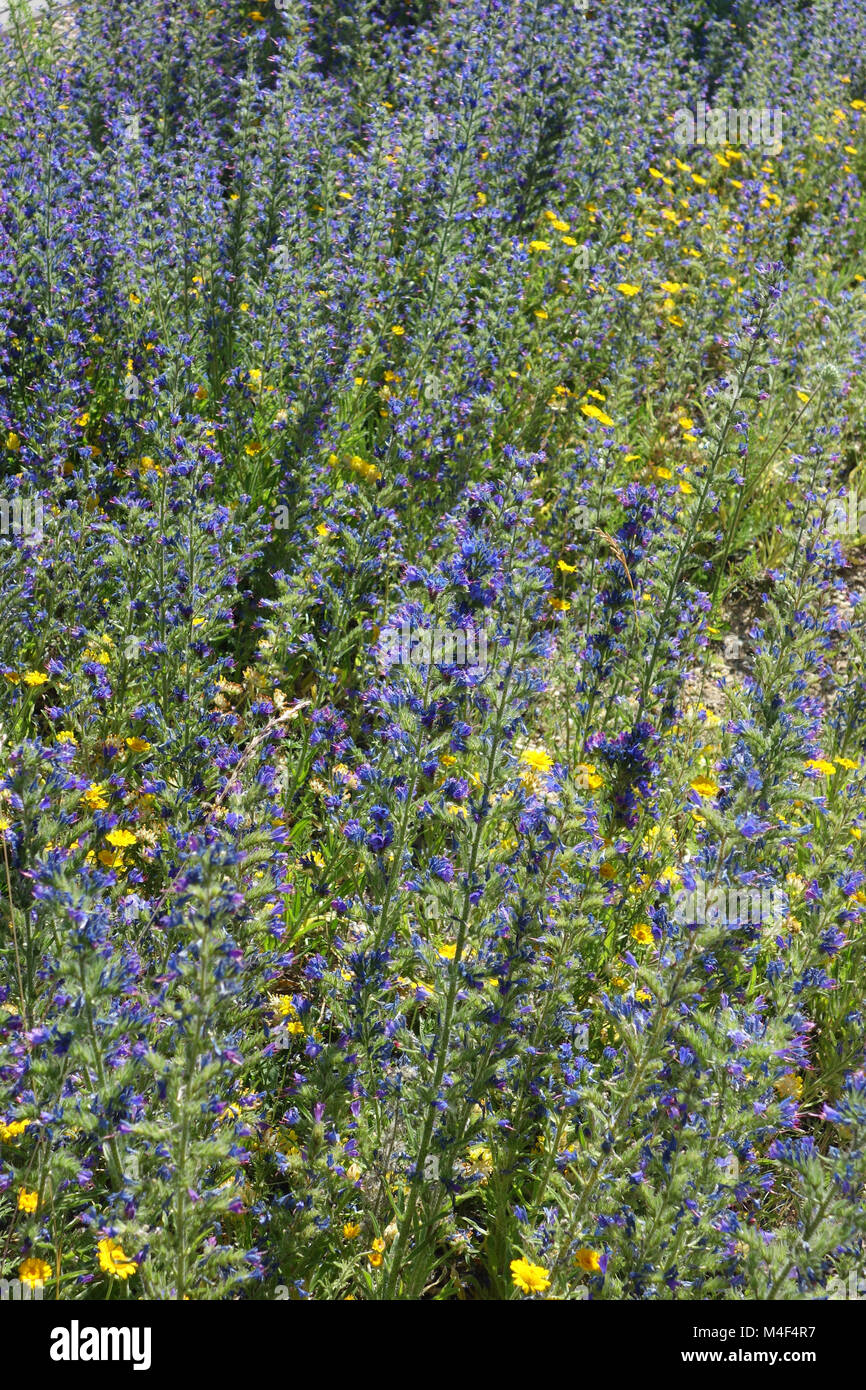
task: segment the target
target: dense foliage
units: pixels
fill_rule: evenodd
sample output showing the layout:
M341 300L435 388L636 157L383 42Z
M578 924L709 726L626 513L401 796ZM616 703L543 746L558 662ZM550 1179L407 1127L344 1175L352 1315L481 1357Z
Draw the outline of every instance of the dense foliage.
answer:
M4 616L0 637L0 1275L53 1298L825 1299L863 1267L866 1100L863 1005L866 652L860 536L866 329L866 11L860 3L561 0L257 0L82 0L35 15L14 0L0 40L0 557Z

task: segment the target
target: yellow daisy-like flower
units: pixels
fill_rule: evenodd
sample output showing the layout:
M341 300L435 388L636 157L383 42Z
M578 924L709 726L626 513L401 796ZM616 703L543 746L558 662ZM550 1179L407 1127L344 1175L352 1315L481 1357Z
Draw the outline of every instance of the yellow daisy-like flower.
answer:
M72 731L62 730L56 734L57 741L61 743L68 743L77 746L77 739Z
M133 832L121 829L116 829L109 832L106 836L108 843L117 848L122 848L130 846L136 843L137 837Z
M588 417L597 420L603 425L609 427L614 425L614 421L603 411L597 406L582 404L580 408L582 413Z
M391 333L395 336L403 336L405 333L405 328L400 325L392 325L391 329Z
M148 741L136 736L125 739L126 745L132 752L145 752L149 750L151 746Z
M23 678L26 684L31 687L38 687L48 682L49 678L48 674L37 670L26 672Z
M136 1273L138 1269L137 1263L126 1256L119 1242L109 1238L98 1241L98 1255L100 1267L104 1272L114 1275L123 1280Z
M79 800L83 802L92 810L107 809L108 803L105 797L105 788L103 784L92 783L80 797Z
M548 242L541 240L534 240L529 242L528 249L532 252L541 252L550 250L550 245Z
M535 770L547 773L554 765L553 760L545 750L537 748L530 748L523 751L520 756L522 761Z
M578 763L577 768L582 786L583 785L592 791L596 790L603 785L603 779L596 771L595 765L586 763Z
M577 568L576 566L567 564L566 562L560 559L557 563L557 568L564 573L575 573Z
M354 1240L360 1234L361 1226L359 1222L348 1222L343 1225L342 1232L344 1239L349 1240Z
M640 292L640 286L636 286L626 282L617 283L616 289L622 294L627 297L632 297L636 295Z
M549 604L556 612L565 612L569 610L572 604L568 601L554 597L549 598Z
M35 1122L27 1118L27 1120L15 1121L8 1124L0 1123L0 1141L7 1141L19 1137L24 1131Z
M21 1187L18 1192L17 1206L18 1210L28 1213L35 1213L38 1206L38 1192Z
M702 797L715 797L718 793L718 785L708 777L700 776L690 783L690 788Z
M591 1248L587 1247L581 1247L575 1254L574 1259L579 1268L586 1273L596 1274L601 1272L600 1256L598 1252Z
M31 1257L23 1261L19 1269L19 1280L33 1289L39 1284L44 1284L51 1276L51 1266L46 1262L35 1257Z
M776 1080L774 1087L781 1099L792 1099L800 1101L803 1091L803 1082L801 1077L794 1072Z
M830 776L836 773L836 764L823 759L814 759L806 761L805 767L819 772L826 776Z
M21 444L20 437L13 431L8 431L6 439L6 449L14 453L20 450Z
M542 1292L548 1288L550 1284L548 1272L544 1267L535 1265L523 1258L519 1258L510 1262L510 1270L514 1285L527 1295Z
M646 923L639 923L633 929L631 934L634 940L641 944L652 944L653 940L652 928Z
M359 473L367 481L378 481L382 476L381 471L376 465L369 463L357 455L353 455L349 460L350 466L353 470Z

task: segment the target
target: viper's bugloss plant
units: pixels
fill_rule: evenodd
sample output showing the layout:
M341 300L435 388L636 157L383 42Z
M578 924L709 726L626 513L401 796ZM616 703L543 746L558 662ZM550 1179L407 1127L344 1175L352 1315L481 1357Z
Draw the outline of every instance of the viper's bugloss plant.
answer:
M446 3L333 5L329 0L47 2L38 13L12 0L0 34L0 1252L0 1275L61 1299L828 1299L865 1266L866 1070L863 1029L866 728L862 365L866 351L866 16L857 1L773 6Z

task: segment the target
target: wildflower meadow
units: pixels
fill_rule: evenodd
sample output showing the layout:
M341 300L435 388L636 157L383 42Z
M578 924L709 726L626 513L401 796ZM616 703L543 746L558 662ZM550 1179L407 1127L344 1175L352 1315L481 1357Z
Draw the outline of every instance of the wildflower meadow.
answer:
M856 0L70 0L6 0L0 25L0 1320L5 1301L78 1304L76 1336L98 1302L135 1302L482 1301L681 1304L726 1304L740 1326L759 1303L866 1298L866 606L866 6Z

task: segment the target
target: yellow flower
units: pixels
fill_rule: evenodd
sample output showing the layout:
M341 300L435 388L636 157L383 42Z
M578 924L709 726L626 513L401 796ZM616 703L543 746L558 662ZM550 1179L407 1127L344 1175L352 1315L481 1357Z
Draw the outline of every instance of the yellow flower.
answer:
M526 1294L531 1294L544 1291L549 1287L550 1281L547 1270L529 1262L523 1257L510 1262L510 1269L514 1285Z
M557 563L557 568L564 573L572 573L576 572L577 567L573 565L570 565L561 559Z
M108 802L105 798L105 788L103 784L92 783L80 797L79 800L83 802L92 810L99 810L107 808Z
M597 406L582 404L580 408L582 413L588 417L597 420L605 426L609 427L614 425L614 421L604 412Z
M360 1234L361 1226L359 1222L349 1222L343 1225L342 1231L344 1239L349 1240L354 1240Z
M578 763L577 768L582 784L586 786L589 790L594 791L603 785L603 778L596 772L595 765L584 763Z
M106 836L108 843L117 848L122 848L130 846L136 843L137 836L131 831L120 829L116 829L109 832Z
M600 1256L598 1252L588 1247L581 1247L575 1254L575 1262L581 1270L587 1273L595 1274L601 1272Z
M25 672L24 680L27 685L33 687L38 687L48 682L49 678L47 674L37 670Z
M374 1268L379 1268L383 1262L383 1256L381 1252L375 1249L368 1252L367 1258L370 1264Z
M690 783L690 787L701 797L715 797L718 793L719 788L717 784L709 778L701 776Z
M108 1237L98 1242L98 1255L100 1267L103 1271L125 1280L131 1275L137 1272L138 1266L136 1262L128 1258L124 1253L121 1244Z
M60 730L56 736L58 742L72 744L73 746L77 746L77 739L72 731L64 730Z
M453 960L456 955L456 943L446 943L439 948L438 953L441 958L447 960Z
M836 768L833 763L822 759L809 760L805 763L805 767L820 772L826 776L831 776L836 772Z
M529 241L529 250L533 252L540 252L550 250L550 244L542 240Z
M405 333L405 328L400 325L393 325L391 328L391 333L396 336L403 336Z
M21 1135L34 1121L27 1119L28 1120L17 1121L6 1124L0 1122L0 1140L5 1141L15 1138Z
M530 748L524 750L521 754L521 760L529 766L538 771L543 772L548 772L553 766L553 760L545 750L536 748Z
M620 293L627 297L632 297L636 295L640 292L640 286L636 286L626 282L622 282L617 285L616 288Z
M13 431L8 431L6 439L6 449L14 453L20 450L21 444L20 437Z
M565 612L569 610L572 604L569 601L560 599L552 596L549 600L550 605L556 612Z
M781 1099L793 1099L799 1101L803 1092L803 1082L801 1077L795 1073L791 1073L777 1080L773 1085Z
M646 923L639 923L633 929L631 934L634 940L642 944L652 944L653 940L652 928Z
M367 462L358 455L353 455L349 460L350 465L353 470L360 473L363 478L367 481L377 481L382 477L381 470L375 465Z
M44 1284L51 1276L51 1266L44 1261L35 1257L31 1257L23 1261L19 1269L19 1280L33 1289L39 1284Z
M126 738L126 746L133 752L144 752L149 750L151 746L148 741L136 736Z
M32 1213L36 1212L38 1205L38 1193L35 1191L30 1191L24 1187L21 1187L18 1192L18 1197L17 1202L18 1210L28 1213Z

